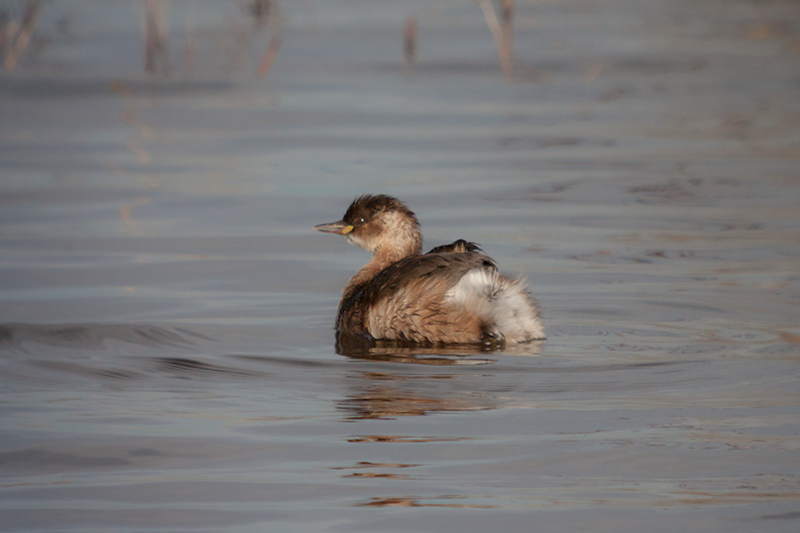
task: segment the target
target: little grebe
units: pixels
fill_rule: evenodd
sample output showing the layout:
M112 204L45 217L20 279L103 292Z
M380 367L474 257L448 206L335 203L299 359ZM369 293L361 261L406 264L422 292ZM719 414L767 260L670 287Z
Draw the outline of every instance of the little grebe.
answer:
M493 260L484 254L477 245L462 240L435 248L426 254L421 254L422 239L419 223L413 212L397 199L386 195L364 195L353 201L341 221L314 226L318 231L343 235L351 243L373 253L373 257L347 284L338 310L337 331L369 338L439 344L450 343L514 343L546 339L537 304L526 288L523 280L511 280L499 274Z

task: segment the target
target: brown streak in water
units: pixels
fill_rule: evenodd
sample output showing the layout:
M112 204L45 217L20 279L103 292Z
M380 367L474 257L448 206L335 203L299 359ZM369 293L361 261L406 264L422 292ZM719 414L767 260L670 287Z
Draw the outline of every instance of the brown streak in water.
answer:
M404 480L409 479L408 476L399 474L377 473L362 472L360 473L352 473L341 477L348 478L376 478L389 479Z
M800 336L791 333L785 332L781 332L780 337L783 342L794 344L800 344Z
M422 379L426 380L433 379L452 379L454 375L433 375L411 376L404 376L375 372L362 372L361 375L364 379L379 381L401 381L417 379Z
M38 23L39 19L41 4L40 0L29 0L24 9L22 20L22 25L18 34L12 28L11 35L6 47L8 49L4 58L4 65L8 70L12 70L16 65L20 56L28 44ZM8 31L8 28L13 26L9 23L3 30Z
M415 499L409 498L400 498L396 497L394 498L375 498L370 502L358 504L358 506L365 507L418 507L419 505Z
M396 443L419 443L442 442L456 442L470 439L463 437L413 437L397 435L362 435L351 437L347 439L348 442L359 443L383 443L387 442Z
M595 81L600 75L606 66L605 61L596 61L590 68L587 72L585 76L585 80L587 83L591 83Z
M149 197L140 197L132 202L121 207L119 212L121 220L128 226L132 228L136 228L136 221L132 217L132 209L148 204L151 200Z
M268 73L273 63L277 56L282 44L282 37L279 35L273 35L270 40L268 45L260 61L256 71L256 77L259 79L263 79Z
M459 508L493 509L499 507L492 505L458 504L428 503L420 503L418 499L406 497L390 497L388 498L374 498L369 502L358 504L361 507L436 507ZM441 499L450 499L465 498L464 496L442 496Z
M404 53L404 60L406 68L410 68L416 60L418 18L414 16L407 17L403 33L404 43L403 49Z
M352 466L342 467L332 467L331 470L345 470L361 468L409 468L421 466L423 465L419 464L414 464L392 463L376 463L365 461L361 461Z

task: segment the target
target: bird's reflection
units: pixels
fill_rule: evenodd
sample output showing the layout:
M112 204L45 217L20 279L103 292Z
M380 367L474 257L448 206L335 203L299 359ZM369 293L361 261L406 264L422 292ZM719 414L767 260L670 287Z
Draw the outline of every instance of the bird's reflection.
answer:
M497 360L484 357L473 357L502 352L507 355L532 356L541 356L544 342L537 341L510 346L494 345L473 345L469 344L436 346L410 342L377 340L337 332L335 348L338 354L357 359L431 365L477 365L493 363Z
M395 378L365 373L360 376L363 380L358 384L358 390L352 391L348 397L339 401L337 407L346 413L346 420L385 419L410 416L423 416L434 412L483 410L494 408L491 398L472 398L466 395L451 397L447 394L438 395L407 390L400 384L395 385L392 381L369 381L377 379L383 380ZM396 441L393 437L383 435L370 437L372 441Z
M465 382L473 379L475 373L456 371L455 365L489 365L497 361L484 356L497 351L483 347L469 345L447 346L427 346L417 344L370 340L337 332L336 341L337 353L356 360L423 365L451 366L453 371L439 370L412 370L390 365L382 368L360 369L352 375L351 390L347 397L337 402L337 407L347 413L346 420L381 419L410 416L420 416L443 411L468 411L492 409L497 408L497 400L492 394L476 393L471 384L465 387ZM537 355L541 353L541 342L538 346L526 345L525 355ZM384 439L392 440L393 436L379 435L374 437L380 441Z
M346 334L342 332L336 332L336 352L341 355L357 359L430 365L477 365L494 363L494 359L467 357L477 355L483 355L494 352L497 348L469 345L434 346L396 341L375 340Z

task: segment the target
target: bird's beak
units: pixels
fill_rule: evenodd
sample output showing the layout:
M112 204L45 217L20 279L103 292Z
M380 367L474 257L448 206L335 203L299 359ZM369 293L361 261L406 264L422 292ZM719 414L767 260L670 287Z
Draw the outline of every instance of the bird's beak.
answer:
M334 234L345 235L352 231L354 228L353 226L348 224L342 220L336 222L318 225L313 228L319 231L325 233L330 233Z

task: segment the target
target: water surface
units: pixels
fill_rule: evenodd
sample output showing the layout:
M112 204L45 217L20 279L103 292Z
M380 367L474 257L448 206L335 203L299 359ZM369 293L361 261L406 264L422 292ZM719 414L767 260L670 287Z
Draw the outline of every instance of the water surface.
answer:
M800 387L800 210L797 4L790 2L518 1L515 81L504 79L479 7L455 1L409 3L314 2L283 6L283 46L265 81L253 79L254 68L275 27L254 31L236 3L171 3L171 76L144 77L137 7L128 2L53 2L42 14L42 49L0 77L0 524L4 531L529 531L796 531L800 517ZM338 346L332 326L341 288L368 257L339 239L313 232L312 225L338 219L355 196L367 192L393 194L407 201L421 219L428 247L463 238L479 242L509 274L525 273L544 310L548 341L493 351ZM418 63L403 66L400 35L408 14L420 17ZM198 40L195 70L187 69L180 51L188 27Z

